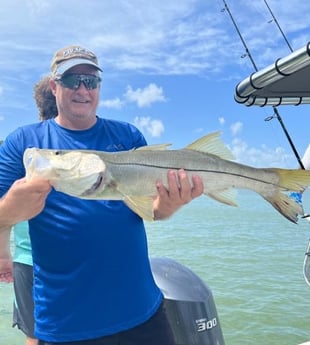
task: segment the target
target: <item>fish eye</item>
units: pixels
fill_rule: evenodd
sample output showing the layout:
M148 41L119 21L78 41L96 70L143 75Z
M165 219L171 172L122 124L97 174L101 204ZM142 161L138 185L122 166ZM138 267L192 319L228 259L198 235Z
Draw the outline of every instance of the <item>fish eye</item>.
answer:
M59 151L55 151L55 155L60 155L61 152Z

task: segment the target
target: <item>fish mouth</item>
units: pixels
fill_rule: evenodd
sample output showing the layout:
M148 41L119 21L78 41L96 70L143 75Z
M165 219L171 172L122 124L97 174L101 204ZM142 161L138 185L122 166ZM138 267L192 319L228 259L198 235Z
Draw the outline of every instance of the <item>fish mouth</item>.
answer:
M103 174L99 174L97 179L95 183L88 189L81 194L81 196L88 196L94 193L102 184L104 182L104 178Z

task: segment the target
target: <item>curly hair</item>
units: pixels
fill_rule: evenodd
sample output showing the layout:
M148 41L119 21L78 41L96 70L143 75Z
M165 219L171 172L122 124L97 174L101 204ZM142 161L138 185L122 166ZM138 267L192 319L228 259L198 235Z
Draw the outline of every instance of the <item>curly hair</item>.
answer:
M34 97L39 113L39 119L41 120L45 120L56 117L58 114L58 112L56 104L56 99L51 90L49 85L49 81L50 77L48 76L44 76L39 82L35 84L34 89Z

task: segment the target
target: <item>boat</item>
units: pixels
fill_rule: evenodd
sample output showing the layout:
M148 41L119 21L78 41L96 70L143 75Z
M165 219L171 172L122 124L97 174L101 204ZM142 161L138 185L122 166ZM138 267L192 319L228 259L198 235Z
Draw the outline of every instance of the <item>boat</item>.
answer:
M310 104L310 89L309 85L310 69L310 41L304 46L285 57L277 59L274 63L261 70L255 72L236 85L234 99L239 103L248 106L272 106L275 112L276 116L279 120L290 143L301 168L304 168L295 147L284 126L283 122L277 109L278 106L287 105L301 106L300 105ZM310 286L310 239L305 255L303 267L303 272L306 283ZM310 216L306 213L303 218L310 220Z
M239 103L249 106L257 105L262 107L266 106L295 105L310 104L310 90L309 86L310 66L310 41L305 46L293 52L288 56L278 59L272 64L261 70L255 72L242 81L236 86L234 98Z
M224 345L225 343L220 323L211 290L197 275L186 267L173 260L166 258L151 258L152 271L156 282L164 294L164 303L167 313L168 319L172 329L176 345ZM309 85L310 69L310 41L305 46L285 57L276 60L274 64L252 74L236 86L234 98L239 103L248 106L272 106L289 140L291 140L285 128L279 113L276 107L282 105L295 105L310 104L310 89ZM310 240L304 258L303 270L305 281L310 285ZM303 167L300 159L296 150L294 152L302 167ZM308 341L300 345L310 345L310 341ZM309 218L306 214L305 218Z
M284 105L292 105L297 106L310 104L310 89L309 85L310 69L310 41L304 47L292 52L288 56L278 59L272 64L261 70L255 72L236 85L234 99L239 103L248 106L272 106L275 112L276 117L279 121L289 141L301 168L304 168L299 156L278 112L277 107ZM303 265L303 274L306 282L310 287L310 238L305 254ZM305 214L303 218L310 220L310 214ZM308 341L299 345L310 345L310 341Z

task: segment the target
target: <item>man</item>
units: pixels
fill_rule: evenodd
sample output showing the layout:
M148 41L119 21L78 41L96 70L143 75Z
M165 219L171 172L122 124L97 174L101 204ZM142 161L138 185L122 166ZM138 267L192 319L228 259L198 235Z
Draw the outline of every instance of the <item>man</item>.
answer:
M146 141L138 129L127 123L99 118L96 114L99 98L101 70L96 55L81 46L70 46L57 51L52 61L50 87L56 98L58 116L54 119L23 127L10 134L0 149L0 231L7 233L13 224L28 219L33 254L34 272L35 333L40 345L58 344L95 345L127 344L170 345L174 343L162 304L163 297L153 278L149 263L145 230L143 220L129 209L122 201L100 201L78 199L53 190L47 181L41 179L27 180L23 178L25 172L22 162L24 149L31 146L53 149L84 149L108 151L112 152L131 149L146 145ZM154 200L153 211L155 220L168 218L183 205L202 194L203 186L201 178L196 175L191 182L184 170L167 172L168 190L160 180L157 184L158 195Z

